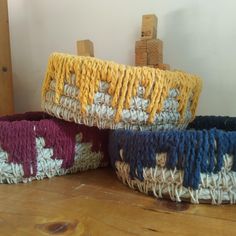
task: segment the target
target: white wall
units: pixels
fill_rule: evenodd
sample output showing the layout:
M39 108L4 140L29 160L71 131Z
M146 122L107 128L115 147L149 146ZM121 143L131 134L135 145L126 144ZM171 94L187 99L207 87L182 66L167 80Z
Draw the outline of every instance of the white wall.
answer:
M43 79L48 57L51 52L58 51L76 54L75 43L77 39L91 39L95 45L95 53L97 57L123 63L134 64L134 43L140 37L141 15L148 13L155 13L159 19L158 37L164 40L164 60L173 67L200 75L204 81L204 87L199 106L198 114L227 115L236 116L236 29L236 0L230 0L112 0L9 0L10 29L11 37L12 57L16 111L20 112L40 109L40 87Z

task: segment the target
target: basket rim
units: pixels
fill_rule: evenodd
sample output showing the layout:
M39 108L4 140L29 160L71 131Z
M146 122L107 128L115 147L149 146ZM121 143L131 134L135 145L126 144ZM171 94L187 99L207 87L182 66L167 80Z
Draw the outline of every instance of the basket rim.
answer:
M38 122L42 120L50 120L55 119L54 117L44 112L38 111L32 111L34 112L17 113L12 115L8 115L0 117L0 123L13 123L11 124L22 122L22 121L31 123L32 122Z
M209 133L214 131L215 132L222 132L227 133L231 132L232 133L236 132L236 117L222 116L196 116L194 120L187 126L187 129L179 130L181 129L157 130L158 131L152 130L146 130L141 132L136 130L117 130L115 131L121 134L119 135L124 135L129 136L136 135L142 137L142 136L146 137L152 135L163 135L175 134L176 132L185 134L189 133L198 132L207 132Z

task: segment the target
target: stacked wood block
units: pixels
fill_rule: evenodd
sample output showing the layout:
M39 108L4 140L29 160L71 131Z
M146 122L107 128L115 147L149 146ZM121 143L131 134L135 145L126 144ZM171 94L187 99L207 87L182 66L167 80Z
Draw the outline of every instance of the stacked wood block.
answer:
M145 40L139 40L141 41L136 41L135 50L135 59L136 65L138 64L140 66L146 66L147 64L148 59L147 54L147 41Z
M136 41L135 48L135 65L138 66L148 66L161 69L166 70L170 69L169 65L163 63L163 41L157 38L157 26L158 20L156 16L154 15L143 15L142 20L141 40Z
M147 45L148 61L148 65L153 65L162 64L163 62L163 42L159 39L150 39L152 40L147 40Z
M80 40L78 41L77 42L77 55L82 56L87 56L94 57L94 49L92 41L88 40Z
M148 39L155 39L157 34L157 24L158 20L156 16L157 15L143 15L142 18L142 28L141 39L145 40Z

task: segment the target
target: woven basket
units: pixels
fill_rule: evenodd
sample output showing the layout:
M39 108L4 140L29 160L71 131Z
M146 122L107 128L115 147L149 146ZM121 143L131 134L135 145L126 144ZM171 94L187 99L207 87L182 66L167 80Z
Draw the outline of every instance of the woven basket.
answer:
M110 151L111 162L120 180L132 188L147 194L151 194L158 198L169 198L176 202L185 201L190 201L193 203L205 202L214 204L229 203L236 203L236 118L220 117L197 117L188 130L182 131L161 131L157 132L145 131L133 131L117 130L110 133L109 147Z
M105 157L108 132L104 130L101 131L96 128L87 127L64 121L53 118L44 113L26 113L26 114L4 117L0 118L0 183L11 183L28 182L35 179L39 180L46 177L50 177L83 171L96 168L107 163Z
M42 106L43 110L52 115L65 120L87 125L113 129L121 128L130 129L151 129L184 128L194 117L201 89L201 81L198 77L181 72L165 71L147 67L134 67L122 65L89 57L81 57L63 54L55 53L49 59L47 71L42 90Z

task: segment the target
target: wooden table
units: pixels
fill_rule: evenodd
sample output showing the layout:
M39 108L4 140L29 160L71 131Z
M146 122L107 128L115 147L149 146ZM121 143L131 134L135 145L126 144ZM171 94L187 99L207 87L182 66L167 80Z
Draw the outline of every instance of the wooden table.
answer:
M97 236L136 235L144 236L161 235L214 235L227 236L236 235L236 208L232 205L215 206L207 205L178 204L165 200L157 200L153 198L131 190L119 182L112 170L107 168L61 177L55 177L49 180L35 181L29 184L7 185L0 185L0 235L4 236L13 235L33 236L38 235L81 235L86 236L93 235Z

